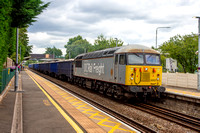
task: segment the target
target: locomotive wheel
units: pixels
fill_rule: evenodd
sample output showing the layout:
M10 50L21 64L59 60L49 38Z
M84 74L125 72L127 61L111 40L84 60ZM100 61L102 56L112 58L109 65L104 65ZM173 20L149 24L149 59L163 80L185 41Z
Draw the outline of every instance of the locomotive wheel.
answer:
M99 88L99 93L104 94L104 88L101 84Z
M114 94L114 98L118 99L119 100L123 99L124 97L123 91L121 87L115 87Z
M109 87L106 92L106 95L109 96L113 96L113 87Z
M82 87L85 88L86 88L86 81L84 80L82 84Z

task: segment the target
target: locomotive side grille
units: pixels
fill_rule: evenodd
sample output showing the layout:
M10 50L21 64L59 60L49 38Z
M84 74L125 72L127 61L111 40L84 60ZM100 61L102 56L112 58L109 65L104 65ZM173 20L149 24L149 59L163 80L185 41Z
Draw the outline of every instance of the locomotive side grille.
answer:
M144 82L150 82L150 73L142 73L141 81Z

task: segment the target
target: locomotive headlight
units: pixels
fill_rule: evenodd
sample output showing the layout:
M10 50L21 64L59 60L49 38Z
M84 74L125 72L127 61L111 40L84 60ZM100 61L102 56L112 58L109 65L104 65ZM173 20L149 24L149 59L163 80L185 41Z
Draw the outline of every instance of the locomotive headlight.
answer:
M129 78L132 80L133 80L133 77Z
M159 80L159 78L156 79Z
M147 69L149 68L145 68L145 71L149 70Z

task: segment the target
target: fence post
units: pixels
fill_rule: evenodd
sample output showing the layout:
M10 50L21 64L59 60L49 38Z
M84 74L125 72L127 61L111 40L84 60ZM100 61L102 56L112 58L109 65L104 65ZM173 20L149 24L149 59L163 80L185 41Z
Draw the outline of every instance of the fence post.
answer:
M169 74L168 70L166 74L167 76L167 80L166 85L168 85L168 72Z
M189 73L186 73L187 77L187 83L186 81L187 85L187 89L188 87L188 79Z
M178 79L178 72L176 72L176 77L175 75L176 80L175 78L176 82L176 87L178 85L178 81L177 83Z

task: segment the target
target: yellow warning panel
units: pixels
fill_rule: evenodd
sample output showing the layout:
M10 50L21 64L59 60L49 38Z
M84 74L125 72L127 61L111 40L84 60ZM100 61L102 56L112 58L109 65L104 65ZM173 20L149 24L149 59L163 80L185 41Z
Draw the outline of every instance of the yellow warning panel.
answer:
M57 89L60 88L56 86L51 84L52 85L48 84L56 93L60 95L66 100L70 103L80 111L86 115L91 119L105 130L110 133L118 132L123 133L134 133L138 132L128 127L114 119L105 114L91 106L83 101L82 101L75 97L65 91L61 89Z

